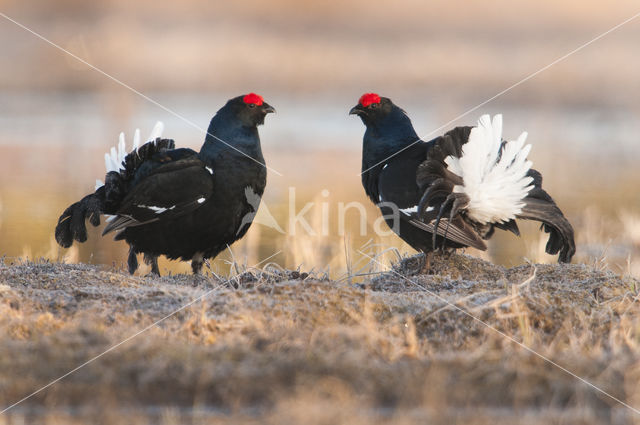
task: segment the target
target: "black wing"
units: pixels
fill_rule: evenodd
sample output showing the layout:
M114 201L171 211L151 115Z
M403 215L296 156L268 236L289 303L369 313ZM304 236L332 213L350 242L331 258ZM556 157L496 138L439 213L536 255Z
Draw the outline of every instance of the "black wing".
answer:
M120 202L115 219L111 220L104 230L103 234L124 229L133 226L137 226L162 220L172 220L189 213L200 207L211 198L213 191L213 179L211 171L206 166L196 155L190 155L174 161L169 154L163 162L163 158L154 158L155 166L141 178L135 177L136 184L131 187L124 199Z
M86 196L81 200L68 207L60 216L55 231L56 241L63 247L67 248L72 245L73 241L84 242L87 238L87 233L85 221L89 220L92 225L96 226L100 225L100 214L114 214L117 210L121 201L125 197L129 187L133 184L135 176L144 174L144 169L155 156L173 151L175 144L171 139L159 139L146 143L126 156L124 161L125 169L118 172L113 171L106 174L105 185L99 188L93 193ZM150 171L154 167L148 167Z
M542 189L542 176L538 171L531 169L528 174L534 178L534 187L524 199L525 205L520 213L516 216L521 219L536 220L542 223L541 228L547 233L549 233L549 238L545 250L549 254L554 255L559 253L558 262L570 262L575 252L574 232L572 227L568 220L564 217L563 213L548 193Z
M415 227L432 235L435 231L437 235L442 236L453 242L483 250L487 248L485 244L475 230L461 219L457 217L450 221L446 219L441 220L437 230L434 224L438 210L432 207L420 214L418 212L418 207L422 192L416 177L417 171L427 155L427 151L433 147L429 144L423 143L403 152L383 167L379 174L378 184L379 202L389 202L396 205L401 219L405 220Z
M87 195L81 200L68 207L60 216L55 229L55 239L62 247L67 248L71 246L74 240L81 242L87 241L87 233L85 221L88 219L92 225L96 226L100 225L100 216L103 212L104 206L104 185L95 191L95 193Z
M433 146L427 155L427 160L420 164L417 173L417 182L422 194L418 207L418 215L422 221L428 223L432 218L428 212L438 211L447 197L453 192L454 186L462 183L460 177L450 172L447 168L445 158L451 155L457 157L461 157L463 146L468 140L472 127L457 127L444 135L433 140ZM544 230L550 234L546 248L546 252L552 255L559 254L558 262L570 262L575 252L574 233L570 224L553 200L542 188L542 176L538 171L531 169L528 174L533 178L534 187L524 199L525 205L516 218L540 221ZM519 230L515 220L504 223L495 223L482 226L475 223L467 223L474 227L484 239L488 238L493 234L494 228L508 230L519 236Z

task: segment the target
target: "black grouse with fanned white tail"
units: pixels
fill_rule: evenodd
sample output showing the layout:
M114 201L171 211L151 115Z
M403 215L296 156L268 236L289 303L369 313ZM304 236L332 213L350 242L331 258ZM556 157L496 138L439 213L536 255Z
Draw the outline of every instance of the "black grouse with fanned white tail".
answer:
M407 114L389 99L373 93L366 93L349 113L359 115L366 127L363 140L362 181L366 193L373 202L378 205L389 226L403 239L418 251L429 252L439 248L453 248L472 247L482 250L488 249L484 241L492 236L496 228L519 234L516 218L542 222L541 228L549 234L545 252L558 256L558 262L570 262L575 252L573 228L550 196L542 188L542 176L527 159L531 145L525 145L526 132L513 142L502 139L502 118L499 114L492 119L487 115L481 117L476 127L458 127L428 142L422 141L417 135Z
M276 111L258 95L252 93L231 99L212 118L204 144L199 152L184 148L176 149L173 140L160 138L161 124L157 125L149 141L138 148L139 132L134 139L134 149L127 154L122 134L118 147L106 155L107 174L104 184L98 181L95 192L68 207L60 217L55 232L56 241L63 247L70 247L74 240L83 242L87 240L86 219L95 226L100 225L100 214L110 215L103 233L116 232L115 240L125 240L130 246L128 261L129 272L133 274L138 267L137 254L143 252L145 262L151 265L152 273L159 274L157 259L161 255L174 259L191 260L193 273L199 273L205 259L212 258L247 232L257 208L266 184L266 168L257 127L264 123L265 115ZM247 201L247 194L251 195L252 202Z

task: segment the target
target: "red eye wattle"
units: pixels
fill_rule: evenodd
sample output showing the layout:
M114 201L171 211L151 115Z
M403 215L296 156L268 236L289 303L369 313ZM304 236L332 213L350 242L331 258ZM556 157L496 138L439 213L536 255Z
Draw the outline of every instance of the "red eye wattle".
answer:
M378 94L374 93L366 93L361 96L359 102L363 107L367 107L372 104L379 104L381 100L380 96Z
M263 97L257 94L253 93L248 93L250 94L245 95L243 99L244 103L249 104L253 104L257 106L261 106L264 102Z

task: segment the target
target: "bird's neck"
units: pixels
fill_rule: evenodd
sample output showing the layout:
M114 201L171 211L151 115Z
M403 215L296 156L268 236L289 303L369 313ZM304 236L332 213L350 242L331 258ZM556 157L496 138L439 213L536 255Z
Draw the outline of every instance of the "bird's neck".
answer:
M212 164L220 161L245 158L249 160L254 159L259 162L264 164L264 160L261 149L260 140L257 127L253 126L246 126L237 121L223 116L219 113L212 119L207 131L205 142L200 151L199 155L203 161Z
M382 161L399 152L418 141L419 137L415 131L409 118L401 111L399 111L386 117L385 119L375 123L368 124L363 139L363 167L370 167Z

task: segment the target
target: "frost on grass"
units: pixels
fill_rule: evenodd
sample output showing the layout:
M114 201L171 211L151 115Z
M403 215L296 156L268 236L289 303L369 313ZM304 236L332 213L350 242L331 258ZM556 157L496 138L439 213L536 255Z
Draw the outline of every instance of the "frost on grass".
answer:
M420 274L421 256L406 258L389 271L362 282L352 284L281 269L243 270L227 281L213 277L169 276L159 278L137 277L95 266L46 263L0 264L0 400L7 406L195 299L207 295L8 412L10 419L40 422L85 423L99 417L102 423L267 423L280 424L463 423L467 424L550 423L632 423L636 414L513 342L512 338L631 405L640 407L640 320L636 279L581 265L525 265L508 269L464 255L435 256L431 274Z

